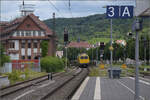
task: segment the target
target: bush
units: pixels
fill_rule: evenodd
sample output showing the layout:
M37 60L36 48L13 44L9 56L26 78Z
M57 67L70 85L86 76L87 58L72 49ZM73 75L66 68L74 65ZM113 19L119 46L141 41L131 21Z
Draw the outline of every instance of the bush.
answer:
M12 73L9 73L7 74L11 84L15 83L19 81L23 81L24 79L21 77L19 76L23 74L23 72L19 70L13 70Z
M96 77L94 76L100 76L99 72L99 68L90 68L90 71L89 76L94 77L92 76Z
M13 84L17 82L21 82L22 81L31 79L45 75L47 74L44 72L35 72L28 68L27 68L23 70L13 70L12 73L6 73L2 75L6 76L4 75L8 76L9 79L11 84Z
M63 56L62 60L66 67L66 58L64 57ZM67 61L67 66L70 67L70 62L68 58Z
M61 59L60 58L47 56L47 57L42 58L41 61L41 68L45 70L47 72L58 72L63 70L65 66L64 61Z

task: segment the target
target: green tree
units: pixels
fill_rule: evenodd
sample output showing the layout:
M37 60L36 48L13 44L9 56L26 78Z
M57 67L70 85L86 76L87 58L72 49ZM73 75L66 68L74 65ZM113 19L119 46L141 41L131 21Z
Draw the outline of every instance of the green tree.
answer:
M67 49L67 57L69 60L69 61L73 60L77 60L77 56L82 53L86 53L88 51L84 48L78 48L70 47L68 48ZM64 48L64 53L63 57L66 57L66 48Z
M2 67L4 63L9 62L10 62L10 57L4 54L5 51L2 45L0 43L0 67Z
M134 59L135 59L135 39L132 38L127 40L126 50L126 54L127 58Z
M120 60L118 59L124 60L124 55L125 51L124 53L125 47L121 44L117 44L115 41L113 44L114 51L113 49L113 54L114 56L113 57L114 61Z
M120 59L122 59L123 61L125 54L124 56L125 51L125 47L123 45L119 44L118 44L114 41L113 45L112 45L114 49L113 50L113 60L116 61ZM110 43L108 43L105 45L104 52L104 58L105 60L109 60L110 58L110 53L109 46L110 48Z
M48 41L47 40L43 40L41 43L42 54L42 58L43 57L47 56L48 52Z
M41 62L41 68L47 72L58 72L63 70L65 66L63 59L57 58L58 57L45 56L47 57L43 57L40 62Z

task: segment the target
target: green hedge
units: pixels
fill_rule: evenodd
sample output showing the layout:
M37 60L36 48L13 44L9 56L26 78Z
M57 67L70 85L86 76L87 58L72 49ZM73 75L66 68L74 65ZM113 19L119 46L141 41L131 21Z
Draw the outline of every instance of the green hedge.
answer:
M62 59L55 57L48 56L41 59L41 68L47 72L58 72L63 70L65 66L64 61Z

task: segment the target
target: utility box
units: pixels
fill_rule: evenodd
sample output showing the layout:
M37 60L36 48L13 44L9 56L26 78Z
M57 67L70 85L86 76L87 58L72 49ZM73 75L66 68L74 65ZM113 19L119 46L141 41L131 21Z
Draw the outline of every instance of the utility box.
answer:
M121 70L121 69L117 67L113 67L112 70L110 67L108 70L108 74L109 78L115 78L120 78ZM111 76L111 71L112 73L112 77Z

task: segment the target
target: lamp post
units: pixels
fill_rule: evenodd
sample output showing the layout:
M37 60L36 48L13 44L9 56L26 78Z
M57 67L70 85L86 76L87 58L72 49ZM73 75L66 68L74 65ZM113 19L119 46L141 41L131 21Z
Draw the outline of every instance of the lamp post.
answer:
M135 25L136 37L135 50L135 58L136 62L135 66L136 64L135 75L135 96L134 100L139 100L139 35L138 31L142 30L142 20L139 20L139 18L136 18L135 23L134 21Z
M112 64L113 53L111 49L110 51L110 65L111 71L110 69L111 77L112 79L113 77ZM110 34L110 40L111 38L110 42L111 48L112 46L112 19L110 19L110 23L111 27L110 32L111 36Z

